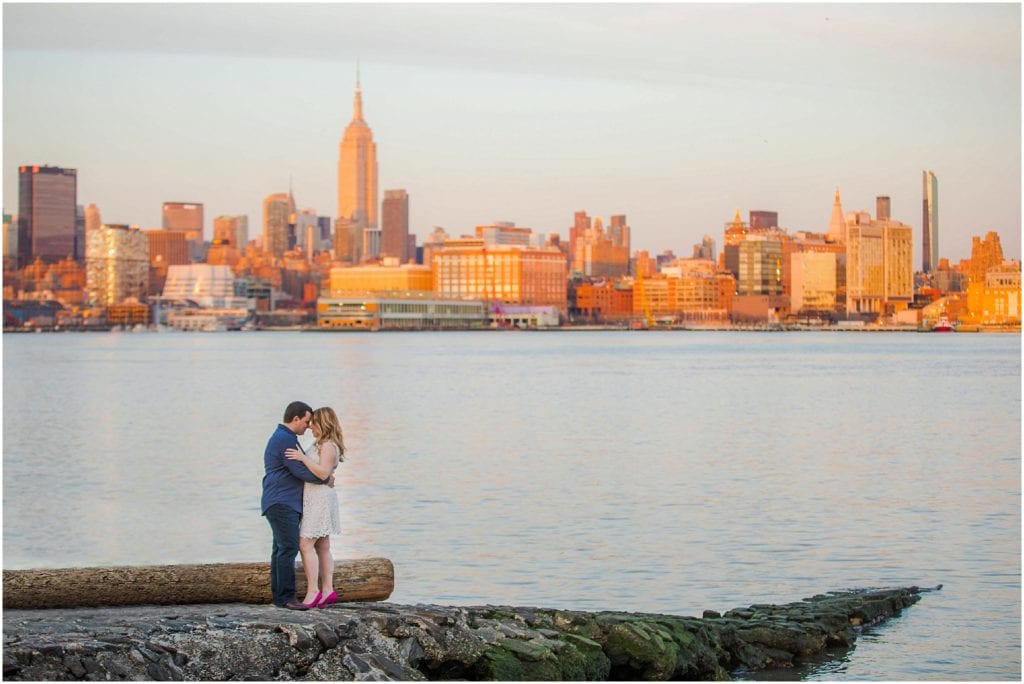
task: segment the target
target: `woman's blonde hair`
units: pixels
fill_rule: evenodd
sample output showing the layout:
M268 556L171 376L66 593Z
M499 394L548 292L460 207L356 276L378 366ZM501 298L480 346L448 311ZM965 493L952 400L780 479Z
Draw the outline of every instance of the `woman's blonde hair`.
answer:
M334 410L329 407L321 407L312 412L311 424L315 423L321 435L316 440L316 446L319 447L327 442L333 442L338 447L339 455L339 462L344 460L345 447L343 441L343 434L337 417Z

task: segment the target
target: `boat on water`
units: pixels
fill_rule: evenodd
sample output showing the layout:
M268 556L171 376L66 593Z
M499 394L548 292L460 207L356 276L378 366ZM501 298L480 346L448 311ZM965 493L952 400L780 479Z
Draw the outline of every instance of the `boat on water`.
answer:
M954 332L954 325L947 317L943 316L934 323L932 327L932 332Z

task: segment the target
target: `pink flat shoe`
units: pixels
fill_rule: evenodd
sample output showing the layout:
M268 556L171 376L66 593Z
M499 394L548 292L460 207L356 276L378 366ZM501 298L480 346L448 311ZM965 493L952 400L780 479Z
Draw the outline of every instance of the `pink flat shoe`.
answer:
M336 603L337 599L337 592L333 590L330 594L325 597L318 603L316 607L323 608L329 605Z
M311 603L301 603L308 608L313 608L317 607L321 599L321 594L319 591L314 598Z

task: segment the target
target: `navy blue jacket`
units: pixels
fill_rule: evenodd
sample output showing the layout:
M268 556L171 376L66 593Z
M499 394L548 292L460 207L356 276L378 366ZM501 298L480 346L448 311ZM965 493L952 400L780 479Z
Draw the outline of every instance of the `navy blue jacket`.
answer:
M277 504L285 504L297 512L302 513L302 505L304 482L321 484L328 482L317 477L300 461L287 459L284 452L290 448L301 448L296 434L284 425L280 423L266 445L264 457L265 470L261 503L262 515L271 506Z

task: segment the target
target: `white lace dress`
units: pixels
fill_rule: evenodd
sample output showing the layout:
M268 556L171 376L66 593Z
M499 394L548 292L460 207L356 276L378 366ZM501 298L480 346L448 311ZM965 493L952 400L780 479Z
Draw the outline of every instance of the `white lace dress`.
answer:
M341 529L339 505L335 490L327 485L306 482L304 486L303 499L303 510L300 527L300 536L308 538L317 538L340 533ZM323 455L316 446L308 452L310 458L320 464L323 457L332 463L332 468L338 465L338 453L337 446L329 442L323 445Z

